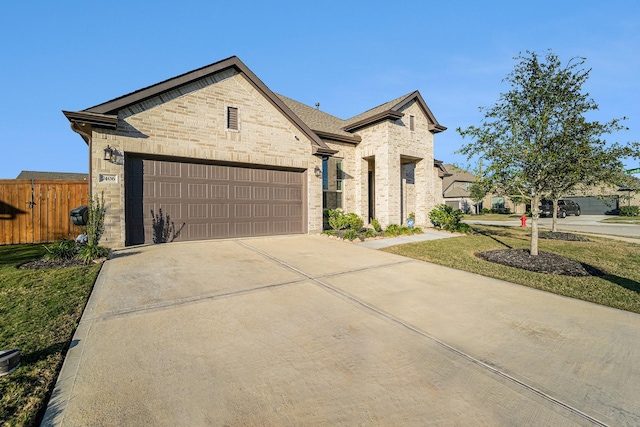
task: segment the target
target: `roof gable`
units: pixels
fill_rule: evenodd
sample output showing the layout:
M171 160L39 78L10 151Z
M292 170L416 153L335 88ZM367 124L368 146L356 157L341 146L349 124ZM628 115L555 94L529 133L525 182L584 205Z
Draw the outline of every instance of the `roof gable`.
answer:
M360 128L388 119L395 120L400 118L404 115L400 110L410 102L415 101L423 111L430 123L429 130L435 133L442 132L448 128L440 125L422 97L418 90L373 108L365 112L346 120L344 130L349 131L354 131Z
M174 91L200 80L232 68L245 77L251 85L264 95L266 99L284 115L302 132L314 143L314 152L329 153L333 152L295 113L279 98L237 57L234 56L138 90L103 103L78 112L62 111L71 123L87 123L100 127L114 127L114 120L117 116L118 111L170 91Z

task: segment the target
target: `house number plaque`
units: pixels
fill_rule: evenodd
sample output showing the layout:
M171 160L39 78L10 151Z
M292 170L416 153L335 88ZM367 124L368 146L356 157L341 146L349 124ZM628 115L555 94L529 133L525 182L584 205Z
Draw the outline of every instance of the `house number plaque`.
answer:
M116 174L99 174L99 182L102 183L118 183L118 175Z

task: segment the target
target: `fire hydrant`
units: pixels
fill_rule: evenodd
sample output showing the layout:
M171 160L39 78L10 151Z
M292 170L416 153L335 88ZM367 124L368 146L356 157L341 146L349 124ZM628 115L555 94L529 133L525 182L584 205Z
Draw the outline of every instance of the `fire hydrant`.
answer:
M523 214L521 218L521 227L526 227L526 221L527 219L526 214Z

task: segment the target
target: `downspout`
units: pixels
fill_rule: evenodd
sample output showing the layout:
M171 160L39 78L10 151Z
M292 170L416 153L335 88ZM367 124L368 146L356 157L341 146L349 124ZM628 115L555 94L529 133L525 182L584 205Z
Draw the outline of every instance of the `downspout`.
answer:
M88 196L91 197L92 187L92 130L91 126L85 123L71 122L70 126L73 131L77 133L81 136L88 146L89 150L89 169L88 178L89 192Z

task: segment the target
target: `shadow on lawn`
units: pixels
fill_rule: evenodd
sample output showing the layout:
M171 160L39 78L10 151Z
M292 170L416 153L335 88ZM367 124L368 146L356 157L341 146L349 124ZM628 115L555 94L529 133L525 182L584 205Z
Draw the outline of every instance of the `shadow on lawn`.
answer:
M486 229L478 229L474 228L475 232L489 238L502 245L509 249L513 249L513 247L495 237L498 236L514 238L512 234L507 231L500 230Z
M622 277L615 275L605 273L601 278L610 282L614 284L625 288L636 293L640 294L640 283L634 280Z

